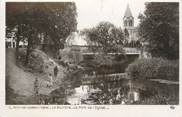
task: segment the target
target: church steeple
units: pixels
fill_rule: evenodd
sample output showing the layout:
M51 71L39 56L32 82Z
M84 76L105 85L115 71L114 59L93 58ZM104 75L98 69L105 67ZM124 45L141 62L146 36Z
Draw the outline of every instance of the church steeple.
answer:
M127 7L125 12L124 17L133 17L130 9L129 4L127 4Z
M128 3L123 19L123 23L125 28L129 27L133 27L134 25L134 17L133 17Z

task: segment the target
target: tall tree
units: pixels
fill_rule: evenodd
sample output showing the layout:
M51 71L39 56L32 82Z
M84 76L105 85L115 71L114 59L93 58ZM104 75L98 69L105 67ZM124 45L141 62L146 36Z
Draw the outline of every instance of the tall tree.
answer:
M61 48L63 48L64 43L67 36L72 32L76 30L77 24L76 18L77 14L76 10L76 6L74 2L50 2L52 3L44 2L10 2L6 3L6 26L10 28L12 28L17 27L18 31L17 32L17 41L17 52L19 47L20 36L20 34L21 36L26 29L28 40L27 57L29 52L28 52L31 48L33 43L31 42L39 42L41 41L36 41L37 37L36 39L38 33L44 33L48 35L54 44L55 50L57 51ZM26 26L28 28L23 30L22 30L22 26ZM26 62L27 63L28 61L28 56ZM34 36L31 35L36 35ZM21 38L24 39L26 38Z
M97 26L90 29L85 29L81 32L84 34L86 34L89 39L93 44L101 47L101 51L106 52L104 53L111 52L123 52L123 45L124 35L121 29L119 28L118 28L111 23L109 22L100 22Z
M146 9L143 15L140 14L139 19L140 19L139 34L142 38L142 39L145 43L145 48L146 46L147 51L149 51L153 57L163 57L169 59L179 59L179 4L177 3L162 3L156 2L158 3L152 2L146 4Z
M90 42L87 44L93 45L95 45L90 47L95 50L91 50L93 51L100 54L95 54L94 59L90 61L89 60L84 62L84 65L88 67L87 73L91 73L93 71L97 73L95 74L102 74L103 76L104 77L108 72L109 74L108 69L112 64L114 60L108 53L124 53L123 47L124 45L124 35L121 29L122 28L118 28L111 23L109 22L100 22L97 26L90 29L84 29L81 34L85 34L88 38L87 42ZM96 48L93 48L94 47Z

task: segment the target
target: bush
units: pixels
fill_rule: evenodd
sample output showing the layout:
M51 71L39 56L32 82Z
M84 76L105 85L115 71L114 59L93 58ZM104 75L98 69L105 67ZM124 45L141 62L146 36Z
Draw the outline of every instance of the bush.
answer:
M179 62L178 60L174 61L167 60L162 58L154 58L150 59L139 59L134 62L128 66L128 67L125 71L129 74L131 78L135 79L158 79L171 80L178 81L179 79Z
M27 67L31 69L33 73L34 72L38 72L47 74L51 73L53 76L54 72L54 69L57 65L58 69L57 78L63 78L64 74L65 67L63 66L58 65L54 60L55 59L52 59L46 54L42 51L40 50L34 49L30 54L29 58L29 62Z
M66 48L64 49L59 52L59 56L61 59L60 60L66 63L68 63L77 64L83 60L83 58L81 52L78 50L70 48Z
M45 60L48 60L48 56L43 52L39 50L35 49L34 51L33 49L29 56L29 60L28 67L33 69L35 71L43 72L43 66L45 62Z

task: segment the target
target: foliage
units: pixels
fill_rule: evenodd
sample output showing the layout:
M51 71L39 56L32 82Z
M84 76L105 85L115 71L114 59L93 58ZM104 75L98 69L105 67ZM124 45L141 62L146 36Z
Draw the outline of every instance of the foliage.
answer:
M169 3L151 2L146 4L146 9L143 15L141 13L139 16L140 21L139 30L139 34L142 38L142 42L143 40L145 43L146 50L150 52L151 53L153 57L164 57L168 59L179 59L179 4L177 3Z
M140 93L141 99L137 104L156 104L154 105L159 104L179 104L179 85L177 84L167 84L155 82L150 82L145 86L147 86L146 90L140 92L142 93ZM142 80L141 82L143 83Z
M65 63L69 63L76 64L80 63L83 59L83 57L80 51L78 50L76 50L72 48L63 48L65 49L61 50L60 49L59 56L61 59L59 59Z
M82 85L81 84L81 79L83 74L83 70L77 65L71 65L67 67L67 71L65 71L65 75L61 80L61 85L65 87L65 88L69 88L67 87L72 88Z
M167 60L160 58L153 58L151 59L139 59L134 62L135 63L130 64L126 70L126 71L130 76L131 78L142 79L158 79L171 80L178 81L179 79L179 62L177 61L173 61Z
M51 3L45 3L47 2L39 3L33 3L35 2L29 3L15 3L9 2L11 3L7 3L7 7L6 8L7 13L6 20L7 18L6 24L7 26L12 27L13 27L19 24L18 23L27 25L35 27L37 29L39 29L39 31L47 32L51 37L57 37L55 41L58 43L62 42L63 41L59 39L64 39L71 33L69 32L75 31L76 27L76 8L75 3L71 2L67 2L55 3L57 2ZM60 33L55 33L58 32ZM54 35L53 33L54 31Z
M121 29L119 28L118 28L111 23L109 22L100 22L97 26L90 29L84 29L82 32L82 34L84 34L88 37L91 42L89 42L93 45L100 46L102 51L106 53L107 52L123 52L123 45L124 35Z
M124 35L121 29L122 28L118 28L111 23L109 22L100 22L97 26L89 29L84 29L81 33L81 34L86 35L88 40L87 39L88 44L94 46L94 47L88 49L91 49L91 51L98 53L93 56L93 60L89 61L85 61L84 63L87 68L87 73L88 71L92 72L94 71L101 74L106 74L111 66L112 66L114 58L107 53L113 53L111 52L118 53L116 52L124 53L123 47L124 43ZM89 72L88 74L90 74Z
M46 62L50 61L48 60L48 56L43 52L38 50L32 50L32 52L30 52L29 58L28 67L34 70L35 71L39 72L43 72L44 71L44 67L43 67L45 63Z
M129 38L127 37L129 37L129 33L127 29L125 27L124 32L125 37Z
M27 39L25 38L21 38L19 37L23 35L28 38L27 56L28 58L29 51L33 45L35 43L40 44L40 38L38 38L38 34L43 33L46 38L47 34L54 43L54 47L58 50L61 48L63 48L64 42L66 38L70 33L71 32L76 30L77 21L76 20L76 14L77 16L76 10L76 6L74 2L62 2L58 3L54 2L50 3L46 2L20 2L22 3L16 2L8 2L6 5L6 26L9 28L13 29L17 26L17 34L16 32L17 40L17 49L19 46L19 41L22 39Z
M83 60L83 56L82 56L80 51L76 48L77 49L73 48L64 48L64 49L59 51L59 63L66 68L65 72L63 73L65 74L63 78L61 80L61 84L65 86L63 87L75 86L79 86L81 83L82 74L83 70L82 67L79 66L79 63Z
M40 73L49 74L49 73L53 75L55 73L53 72L55 67L57 66L58 68L58 72L57 76L60 78L62 78L64 74L63 75L64 67L60 66L52 59L45 53L43 51L36 49L32 49L34 50L31 50L29 57L29 61L25 69L24 67L24 69L29 71L31 72L38 73L36 72ZM23 51L23 53L20 51L22 53L21 56L22 57L21 61L23 61L25 56L24 53ZM21 62L20 65L22 64Z

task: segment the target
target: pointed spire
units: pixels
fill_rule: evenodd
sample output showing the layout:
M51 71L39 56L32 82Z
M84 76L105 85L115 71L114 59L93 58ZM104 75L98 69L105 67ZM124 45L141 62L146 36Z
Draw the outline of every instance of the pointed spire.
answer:
M133 17L130 9L129 4L127 4L127 7L125 12L124 17Z

